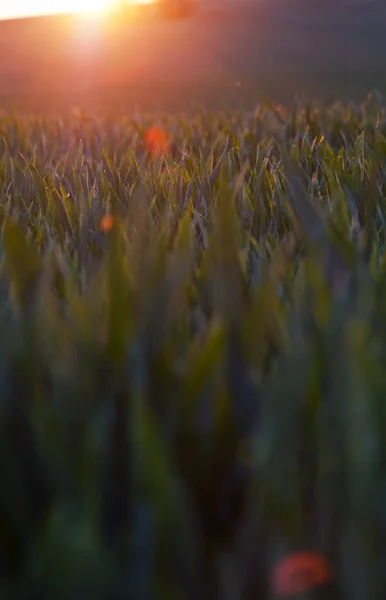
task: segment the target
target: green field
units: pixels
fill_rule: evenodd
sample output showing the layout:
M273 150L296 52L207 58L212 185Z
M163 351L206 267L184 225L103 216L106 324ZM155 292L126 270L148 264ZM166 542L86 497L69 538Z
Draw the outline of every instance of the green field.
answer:
M386 9L383 2L348 8L337 2L266 0L241 9L241 2L220 9L206 7L188 20L166 21L156 17L106 21L102 27L71 17L51 17L0 22L0 273L0 600L280 600L385 600L386 577L386 103ZM305 569L286 581L276 570L288 556ZM328 565L312 573L294 553L306 551L309 562L322 554ZM161 153L150 143L155 138L163 147Z
M302 104L289 113L270 104L239 112L202 111L184 118L165 113L158 117L97 117L91 113L55 117L1 116L0 125L0 599L266 600L281 597L273 573L279 560L299 550L322 553L332 566L333 578L294 598L383 600L386 581L386 259L386 109L381 100L371 96L361 104L337 104L325 110ZM156 125L171 139L162 156L151 151L147 133Z

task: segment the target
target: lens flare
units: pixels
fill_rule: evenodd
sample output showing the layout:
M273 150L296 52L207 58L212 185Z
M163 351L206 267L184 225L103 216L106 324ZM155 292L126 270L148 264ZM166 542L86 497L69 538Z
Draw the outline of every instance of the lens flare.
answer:
M152 127L146 131L145 136L145 143L146 147L151 154L157 156L164 155L169 149L170 139L168 133L163 129L159 127Z
M299 552L291 555L281 561L276 567L273 574L273 586L276 594L280 596L294 596L294 595L308 592L319 586L329 583L332 578L332 567L328 560L322 555L312 552Z
M114 223L114 219L112 215L106 215L101 219L100 226L101 230L107 233L112 230Z

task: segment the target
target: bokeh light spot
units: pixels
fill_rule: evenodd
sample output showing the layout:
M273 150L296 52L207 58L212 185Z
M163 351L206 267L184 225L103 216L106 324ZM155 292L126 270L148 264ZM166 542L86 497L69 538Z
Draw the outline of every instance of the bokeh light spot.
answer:
M159 156L164 154L168 152L170 143L170 139L168 134L165 130L160 127L152 127L146 131L145 136L145 144L148 151L153 155Z
M112 215L106 215L101 219L100 226L101 230L105 232L106 233L110 231L113 227L114 223L114 219Z
M308 592L331 581L332 577L332 567L328 560L322 555L312 552L301 552L292 554L283 560L275 567L273 575L273 585L276 595L289 597L294 595Z

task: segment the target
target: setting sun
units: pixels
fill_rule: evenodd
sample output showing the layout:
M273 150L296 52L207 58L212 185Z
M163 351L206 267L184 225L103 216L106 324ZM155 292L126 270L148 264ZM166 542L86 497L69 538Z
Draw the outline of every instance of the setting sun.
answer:
M99 12L106 10L117 4L117 0L14 0L7 6L0 6L0 19L15 18L30 16L50 14L70 13ZM126 5L133 5L137 4L148 3L155 0L126 0Z
M7 6L0 7L0 18L12 18L58 13L85 12L96 12L108 7L111 3L111 0L15 0Z

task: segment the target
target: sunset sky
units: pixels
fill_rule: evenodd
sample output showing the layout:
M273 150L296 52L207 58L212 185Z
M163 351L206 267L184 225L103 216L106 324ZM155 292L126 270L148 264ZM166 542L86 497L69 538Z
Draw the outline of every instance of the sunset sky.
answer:
M0 0L0 19L55 13L94 11L106 8L114 2L114 0L12 0L9 2L4 2ZM125 0L129 3L135 4L148 1L150 0Z
M7 3L0 2L0 18L8 18L43 14L69 12L83 10L89 10L101 8L109 0L13 0Z

